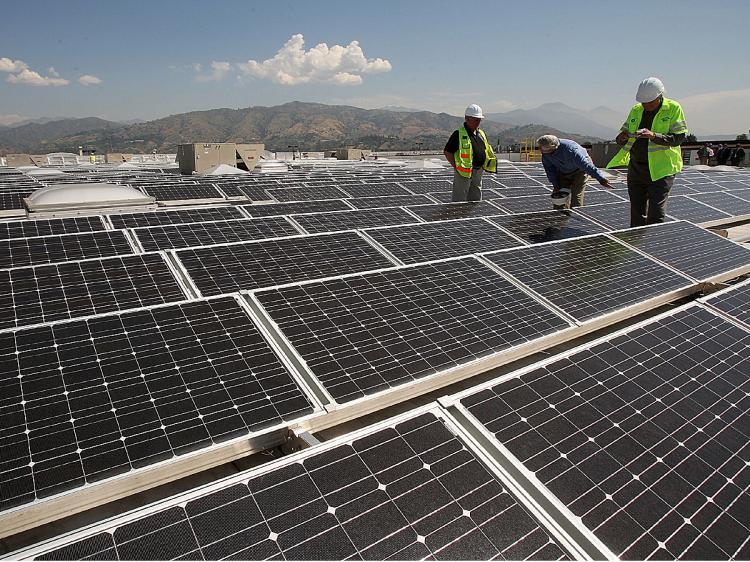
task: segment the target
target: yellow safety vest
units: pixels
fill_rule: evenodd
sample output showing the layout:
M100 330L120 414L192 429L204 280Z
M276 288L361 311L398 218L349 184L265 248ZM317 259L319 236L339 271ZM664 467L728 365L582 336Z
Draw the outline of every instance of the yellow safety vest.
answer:
M681 171L683 164L680 146L673 147L656 144L648 140L648 160L651 179L655 181L664 177L677 174ZM679 103L673 100L664 98L661 106L654 118L651 129L654 133L673 134L688 133L684 113ZM631 108L626 122L622 125L621 130L633 134L638 129L644 110L642 104L638 103ZM607 168L629 165L630 160L630 151L636 139L631 136L626 143L608 164Z
M459 137L459 147L454 156L457 172L464 177L470 177L472 173L473 150L468 131L463 126L458 129ZM496 172L497 166L497 160L484 132L480 128L476 131L481 137L484 143L486 156L483 169L489 172Z

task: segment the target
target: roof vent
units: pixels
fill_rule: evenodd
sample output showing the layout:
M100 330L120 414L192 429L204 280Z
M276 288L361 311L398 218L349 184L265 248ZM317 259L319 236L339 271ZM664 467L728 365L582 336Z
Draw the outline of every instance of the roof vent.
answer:
M84 214L92 209L103 210L101 209L114 210L124 209L131 210L152 209L156 208L155 199L132 187L103 183L81 183L77 184L52 184L47 187L37 190L24 200L29 212L50 214L54 216Z

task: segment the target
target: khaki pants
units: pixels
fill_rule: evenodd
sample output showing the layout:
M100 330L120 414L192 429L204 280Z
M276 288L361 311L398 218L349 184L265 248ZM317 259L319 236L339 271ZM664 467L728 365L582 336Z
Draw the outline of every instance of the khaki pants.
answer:
M554 205L553 208L559 210L567 208L584 206L584 195L586 180L586 174L581 170L577 170L569 174L557 173L557 179L560 186L561 187L570 189L570 197L568 201L565 205Z
M452 202L480 201L482 197L481 190L481 184L483 173L483 169L472 169L472 175L468 178L462 176L458 171L454 170L452 197Z

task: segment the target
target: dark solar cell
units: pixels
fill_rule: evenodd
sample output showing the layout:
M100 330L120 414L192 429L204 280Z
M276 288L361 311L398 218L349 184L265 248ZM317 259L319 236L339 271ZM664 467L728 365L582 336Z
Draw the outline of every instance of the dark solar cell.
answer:
M630 227L630 210L629 203L609 203L611 204L589 205L576 209L576 213L586 216L608 226L613 229L624 229ZM665 220L669 221L674 220L667 216Z
M0 269L7 268L78 260L119 255L132 254L133 250L125 235L122 231L102 231L98 232L4 240L0 240Z
M416 181L403 183L401 184L414 194L423 194L435 192L448 192L452 191L452 181L442 179L430 180L423 180L421 179Z
M298 230L282 217L264 217L266 218L232 220L198 223L191 223L161 226L138 228L133 231L146 251L155 251L176 248L180 248L287 236L299 234Z
M344 213L334 212L295 215L291 217L309 233L331 232L377 226L383 226L418 222L418 218L401 208L383 208L379 209L355 210Z
M510 213L521 213L552 210L553 206L552 200L549 194L544 195L530 195L517 197L515 196L509 196L501 200L496 200L494 204Z
M310 403L235 298L224 298L180 304L39 327L0 334L0 383L3 391L0 400L3 411L3 461L0 465L0 481L3 485L0 508L4 510L138 468L299 417L312 411Z
M613 234L614 236L695 279L705 281L715 276L742 268L750 271L750 249L687 222L680 221L671 223L633 229Z
M114 227L119 229L128 228L199 222L234 219L245 217L239 209L240 208L228 206L224 207L211 207L152 212L112 215L108 216Z
M410 192L396 183L390 183L386 184L349 185L341 186L343 190L347 192L352 197L370 197L385 196L410 195Z
M567 327L567 323L494 271L471 257L287 288L261 291L255 295L313 372L337 402L346 402L407 383L480 357L511 348Z
M605 232L607 229L575 213L553 210L533 213L508 215L493 217L488 220L506 229L516 236L530 243L538 243Z
M728 192L716 192L712 193L702 193L690 195L690 198L720 210L733 216L750 215L750 201L747 201Z
M389 260L355 233L346 232L337 234L309 236L249 243L217 246L179 251L177 255L202 294L206 296L258 288L389 267L393 265Z
M507 234L481 218L442 222L424 223L367 230L366 233L404 263L416 263L495 250L523 245L521 241Z
M747 558L749 497L746 483L750 474L747 458L748 439L743 425L748 416L747 377L741 374L750 354L750 333L700 307L692 307L615 336L463 399L462 403L533 475L621 560L666 559L730 560Z
M603 235L571 239L485 255L488 259L579 321L586 321L692 285L689 280L633 250Z

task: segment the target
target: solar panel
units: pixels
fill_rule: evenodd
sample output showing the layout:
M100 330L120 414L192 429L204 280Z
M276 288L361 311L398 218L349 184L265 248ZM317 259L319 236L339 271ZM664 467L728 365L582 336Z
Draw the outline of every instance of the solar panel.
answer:
M493 216L506 214L506 212L488 201L482 201L478 202L466 202L445 204L441 204L410 206L409 210L421 218L426 221L439 221L474 217Z
M750 215L750 202L735 196L727 192L716 192L712 193L702 193L691 195L690 198L720 210L733 216Z
M687 222L677 222L655 225L614 233L614 236L687 275L697 280L705 281L720 275L736 271L735 277L744 271L750 271L750 249Z
M440 179L435 180L421 180L410 182L402 183L408 190L415 194L428 194L428 193L445 191L452 192L452 181Z
M533 213L508 215L495 217L488 219L495 224L504 228L516 236L529 243L537 243L576 237L605 232L607 229L575 213L553 210Z
M0 222L0 239L23 238L38 236L56 235L83 232L91 232L104 230L105 228L100 216L90 216L88 217L77 217L54 219L28 220L5 222Z
M123 518L89 530L84 538L62 538L53 548L36 559L274 559L295 560L356 559L389 560L431 559L446 560L477 559L544 560L565 559L569 556L553 536L540 525L463 440L436 413L428 412L396 420L391 427L380 427L357 433L349 443L336 442L306 451L294 461L281 461L272 469L255 470L224 481L220 487L203 488L167 500Z
M584 205L594 205L604 203L618 202L622 205L624 202L623 198L617 195L614 190L604 189L593 189L590 187L584 191Z
M730 215L701 203L686 196L681 196L670 196L667 202L667 213L671 216L680 220L687 220L696 223L701 223L728 218Z
M146 251L153 251L196 246L279 237L300 234L291 224L282 217L266 217L254 219L242 219L197 223L191 223L139 228L133 230L141 244Z
M223 196L211 185L195 185L177 183L169 185L149 186L145 188L146 193L160 201L197 200L211 200L216 199L223 200Z
M160 254L144 254L139 255L45 265L27 268L0 270L0 329L4 329L33 324L184 300L186 297Z
M530 177L523 175L516 176L512 175L499 174L493 178L496 184L497 182L500 186L508 188L519 187L523 187L542 186L542 183Z
M133 249L123 231L103 231L99 232L0 240L0 269L69 261L118 255L133 254Z
M258 205L243 205L242 208L253 217L259 217L319 212L328 211L351 210L350 206L342 200L326 200L322 201L312 201L285 203L268 204Z
M516 377L461 399L462 404L553 495L618 558L625 560L661 559L720 560L747 558L750 533L748 521L749 506L746 420L748 413L746 376L742 374L750 353L750 333L696 305L568 353L523 371Z
M338 231L364 228L376 226L383 226L416 222L420 220L402 208L391 208L356 210L344 213L334 212L295 215L291 217L309 233L331 232Z
M24 209L23 199L32 194L32 190L23 191L12 193L5 191L0 191L0 211L19 211Z
M750 281L739 284L714 294L706 298L705 302L726 314L750 326Z
M339 199L350 197L347 193L334 186L325 185L323 186L315 186L289 189L281 188L272 189L268 188L266 190L272 197L281 202L306 201L316 200Z
M545 195L529 195L517 197L515 196L505 198L501 200L496 200L494 204L510 213L521 213L552 210L553 205L552 200L549 194Z
M352 197L370 197L385 196L410 195L410 192L406 189L395 183L388 183L386 184L370 184L350 185L342 186L342 189L348 193Z
M223 207L210 207L164 211L111 215L107 216L115 228L129 228L198 222L245 218L242 213L237 207L225 206Z
M318 235L182 250L176 253L202 294L206 296L258 288L389 267L394 264L354 232L343 232L334 234Z
M243 184L236 186L246 197L252 201L266 201L271 199L270 195L262 185Z
M630 213L629 204L625 203L608 203L610 204L588 205L576 209L576 213L580 214L597 221L613 229L624 229L630 227ZM664 220L669 221L674 220L668 216Z
M344 403L416 380L481 357L526 343L569 326L561 318L507 281L504 277L472 258L464 258L283 288L259 291L255 296L335 401Z
M366 234L377 242L403 263L409 264L471 254L523 245L521 241L494 226L482 218L451 221L443 221L365 230Z
M358 209L382 208L412 205L429 204L434 203L431 199L423 195L397 195L393 196L369 197L359 197L346 200L349 204Z
M691 286L689 280L603 234L590 237L570 239L489 254L485 257L560 308L581 323L631 306L658 296Z
M282 423L313 411L310 403L261 335L246 312L233 297L216 298L44 326L0 334L4 453L0 471L3 493L0 499L0 509L5 510L81 486Z

